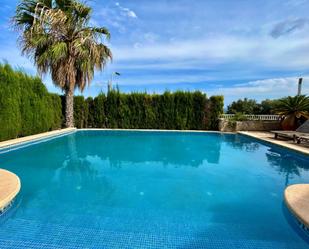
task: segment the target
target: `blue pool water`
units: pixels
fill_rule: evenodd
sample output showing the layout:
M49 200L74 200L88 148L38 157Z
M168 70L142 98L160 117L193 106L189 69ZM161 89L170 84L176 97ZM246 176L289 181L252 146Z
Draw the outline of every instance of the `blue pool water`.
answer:
M293 248L298 249L309 248L308 237L297 225L283 203L283 192L286 186L293 183L309 183L309 158L293 152L265 144L240 135L223 135L219 133L140 132L116 131L79 131L72 134L5 153L0 154L0 167L13 171L21 178L22 190L11 208L0 216L0 248L115 248L142 249L163 248L191 249L204 248Z

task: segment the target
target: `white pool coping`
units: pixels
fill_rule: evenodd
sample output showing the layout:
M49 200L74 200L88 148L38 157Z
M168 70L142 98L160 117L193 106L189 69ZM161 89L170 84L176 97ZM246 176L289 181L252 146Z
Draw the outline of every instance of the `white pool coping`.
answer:
M39 140L61 135L72 132L78 130L75 128L64 128L66 129L62 129L46 132L42 133L28 136L14 139L4 141L0 142L0 150L10 148L10 147L20 145L29 142L33 142Z
M94 131L126 131L145 132L171 132L188 133L209 133L228 134L237 134L234 132L225 132L206 130L180 130L162 129L129 129L111 128L80 128L82 129L78 129L78 131L89 131L87 130Z

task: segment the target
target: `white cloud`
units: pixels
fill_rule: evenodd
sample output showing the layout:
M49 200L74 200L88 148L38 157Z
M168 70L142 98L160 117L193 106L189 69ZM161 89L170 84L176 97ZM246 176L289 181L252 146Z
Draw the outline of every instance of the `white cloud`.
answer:
M135 14L136 13L130 10L126 9L127 13L128 16L133 18L137 18L137 15Z
M217 65L227 63L245 64L255 66L259 65L271 69L284 69L293 70L291 69L303 70L307 69L309 64L309 37L293 37L293 39L274 39L268 36L262 37L249 38L228 36L217 38L212 37L198 40L189 40L150 44L150 43L143 44L139 43L138 46L127 46L113 47L114 56L114 60L120 62L130 61L131 64L135 61L141 61L172 62L188 62L188 68L190 68L190 62L203 61L203 65L209 61L213 65Z
M125 16L132 18L137 18L137 17L136 13L132 10L128 8L121 6L119 2L116 2L115 4L119 9L120 10L122 15Z
M105 26L111 29L111 31L116 30L121 34L128 36L127 35L128 21L132 21L138 18L135 12L132 10L128 8L124 7L118 2L116 2L116 3L99 8L94 12L93 17L91 20L91 22L96 24L96 26ZM134 25L136 23L134 22L129 22Z
M227 87L221 87L207 91L208 94L213 95L224 95L226 102L224 103L229 104L233 100L246 97L254 99L261 100L268 98L280 98L286 96L293 95L297 95L298 83L298 77L287 77L285 78L279 78L267 79L259 80L241 84L237 84ZM309 76L305 76L303 82L302 94L309 94Z

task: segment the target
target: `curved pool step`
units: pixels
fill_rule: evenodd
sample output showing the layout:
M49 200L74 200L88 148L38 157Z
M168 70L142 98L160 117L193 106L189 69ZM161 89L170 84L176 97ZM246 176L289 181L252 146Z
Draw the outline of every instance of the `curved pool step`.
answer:
M284 194L285 203L289 209L304 226L308 229L309 229L309 184L294 184L296 185L291 185L286 188Z
M19 192L21 187L21 185L19 177L13 173L9 171L2 169L0 169L0 213L9 205Z

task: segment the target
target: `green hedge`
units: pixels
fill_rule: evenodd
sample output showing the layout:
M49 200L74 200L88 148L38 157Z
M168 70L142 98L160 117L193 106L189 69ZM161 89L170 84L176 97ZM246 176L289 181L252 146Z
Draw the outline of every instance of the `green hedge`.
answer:
M15 138L21 136L25 136L60 128L62 123L61 100L58 95L49 93L44 85L38 77L31 77L19 70L13 70L8 64L0 64L0 141Z
M169 92L162 94L133 93L129 94L122 93L117 90L112 90L106 95L102 93L96 97L86 99L82 96L76 96L74 99L74 110L75 126L79 128L120 128L143 129L176 129L205 130L209 129L214 130L218 130L218 117L223 111L223 96L213 96L208 99L205 94L198 91L194 92L188 92L178 91L173 93ZM0 141L34 134L60 128L64 120L64 97L54 94L49 93L41 80L37 77L32 77L19 70L13 70L8 64L0 64Z
M207 125L207 129L212 130L218 130L219 120L219 115L223 113L224 103L224 97L222 96L211 96L206 106L206 111L208 114L209 115L206 115L207 122L206 120Z
M218 130L218 117L223 111L223 96L213 96L208 99L205 94L198 91L194 92L188 92L178 91L173 93L167 92L161 95L157 94L137 93L125 94L116 90L108 92L107 96L102 93L93 99L91 98L84 99L84 96L76 96L74 100L74 110L75 126L78 128L84 128L88 127L97 128L152 129L177 129L182 130L186 129L195 130L205 130L209 129L214 130Z

